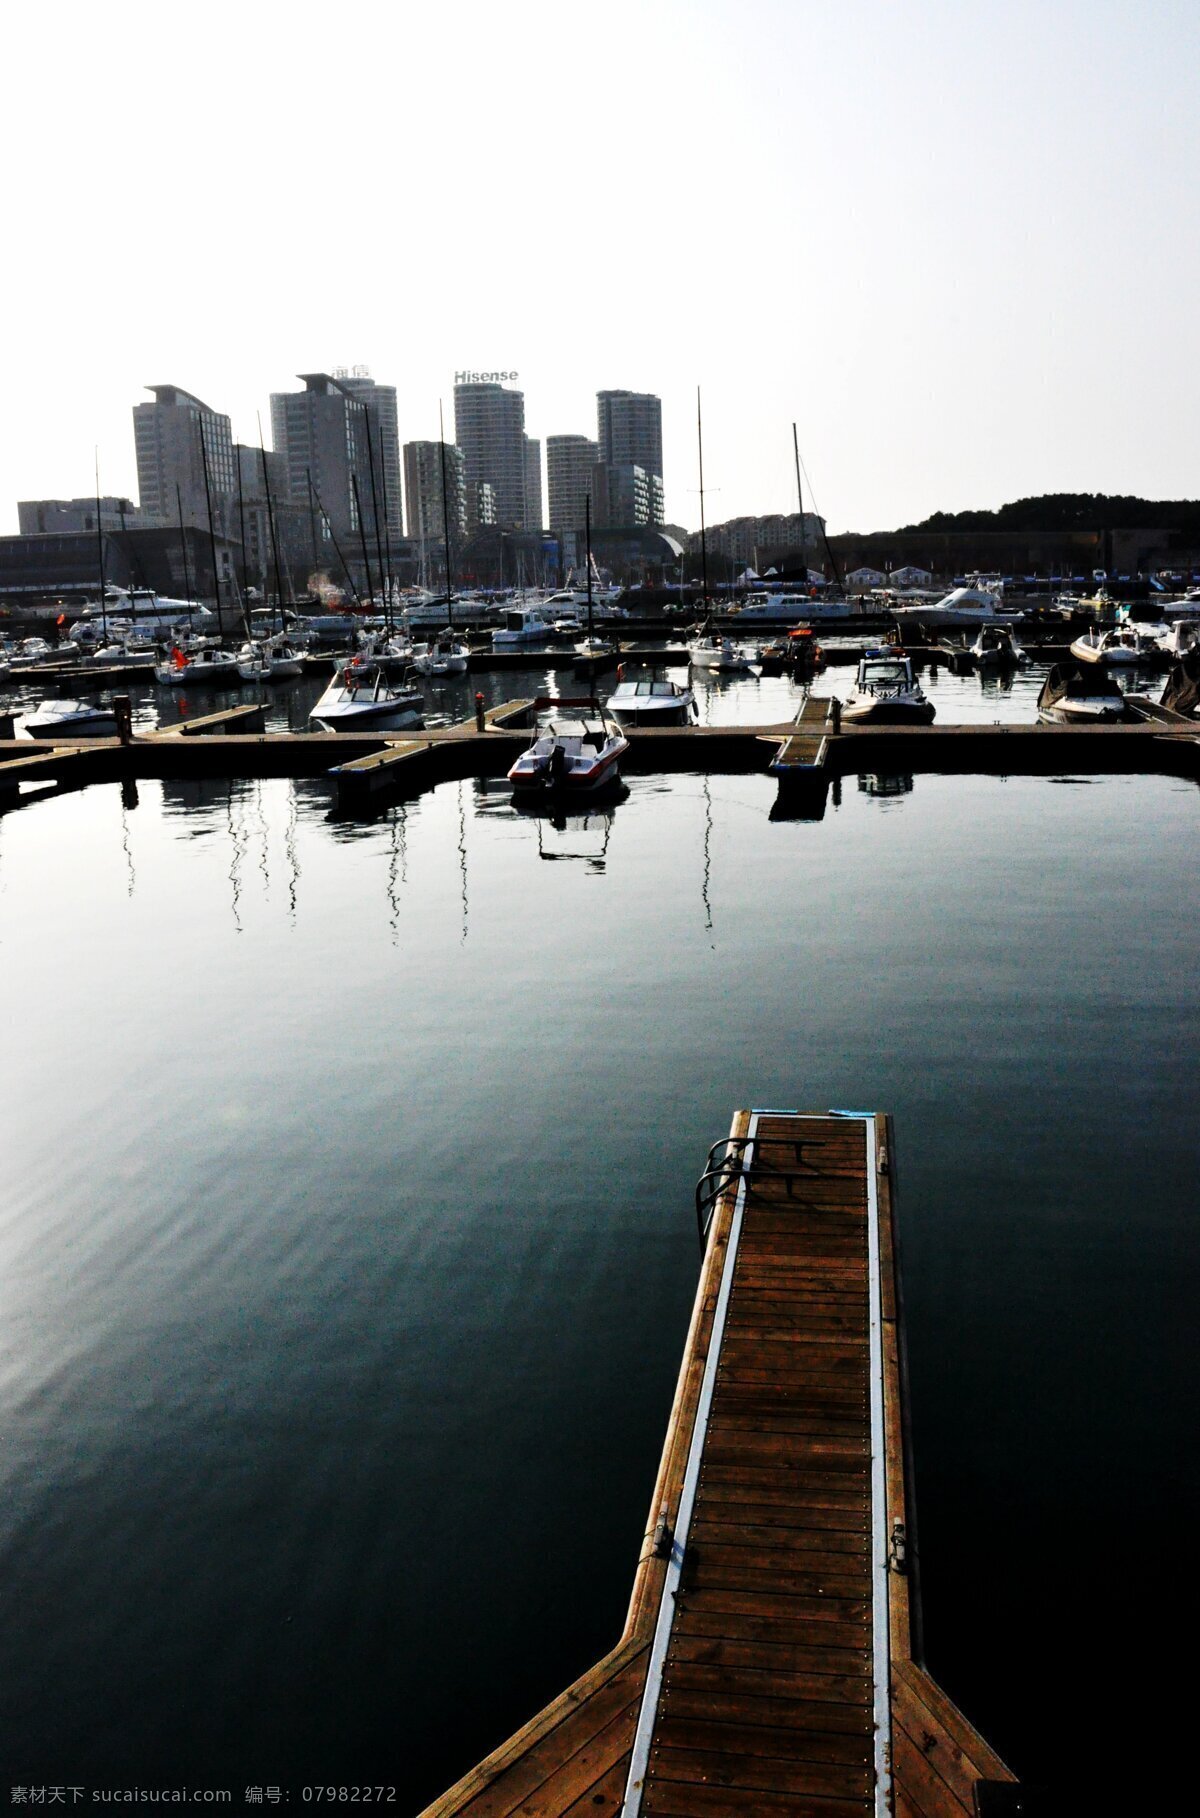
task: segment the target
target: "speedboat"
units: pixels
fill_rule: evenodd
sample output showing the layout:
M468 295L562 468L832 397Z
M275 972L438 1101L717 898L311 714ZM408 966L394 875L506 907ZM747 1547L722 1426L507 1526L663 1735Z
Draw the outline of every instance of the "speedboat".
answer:
M596 635L591 635L577 642L575 646L575 654L583 662L603 661L618 654L619 647L615 640Z
M421 652L413 656L413 666L419 674L437 677L466 673L468 666L469 651L466 644L447 628Z
M696 713L695 697L691 687L669 679L656 677L627 680L619 669L617 687L606 701L608 710L621 726L684 724Z
M324 731L341 732L375 728L386 729L420 728L423 724L423 698L418 688L403 683L395 687L379 665L368 666L363 673L348 665L335 675L310 713L310 721Z
M983 625L979 630L969 652L979 670L991 670L1023 666L1029 660L1014 631L1007 625Z
M1121 624L1111 629L1103 631L1089 631L1073 641L1070 646L1070 653L1080 663L1110 667L1133 667L1154 655L1153 640L1145 639L1129 624Z
M572 639L578 638L584 626L581 621L573 612L557 618L553 622L553 630L557 636Z
M1055 665L1050 671L1038 696L1038 719L1046 723L1071 724L1123 720L1127 717L1125 698L1115 680L1101 667L1093 664L1085 673L1071 665Z
M735 644L731 638L714 633L702 633L687 642L688 661L694 667L729 673L744 673L751 669L751 653L746 647Z
M44 703L25 723L25 731L35 739L53 739L77 737L116 737L117 724L113 708L67 700Z
M553 714L541 728L530 747L509 770L508 777L515 789L576 795L591 792L619 779L619 760L629 748L627 739L613 720L601 709L588 703L561 702L562 714Z
M933 721L936 711L914 676L911 659L903 650L877 647L865 651L860 660L855 683L842 710L842 719L853 724L901 723L928 724Z

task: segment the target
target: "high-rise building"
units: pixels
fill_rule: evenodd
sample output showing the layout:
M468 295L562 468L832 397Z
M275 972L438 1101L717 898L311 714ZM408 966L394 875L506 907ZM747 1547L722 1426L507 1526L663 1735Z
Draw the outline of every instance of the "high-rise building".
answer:
M593 487L593 470L599 458L597 443L582 435L569 434L546 437L549 528L558 535L583 528L585 521L585 502Z
M358 366L351 368L335 368L332 377L353 395L366 404L372 419L373 453L376 465L376 483L381 495L379 501L381 519L385 519L391 535L398 538L403 536L402 484L396 388L375 383L366 367Z
M205 481L205 459L208 467L208 488L216 518L224 522L223 507L235 490L236 480L230 419L175 385L149 386L155 402L134 405L133 413L140 507L143 513L165 526L177 524L181 510L184 526L207 527L208 515Z
M376 493L373 501L368 438L375 428L369 405L342 381L327 373L301 375L304 391L271 394L272 437L276 451L285 457L289 500L299 503L307 501L309 475L320 505L338 539L351 542L359 536L360 512L369 545L374 542L375 506L378 502L381 530L383 526L383 505L376 462Z
M494 381L464 381L455 384L455 443L463 451L469 527L472 531L479 526L480 485L488 485L492 489L497 523L503 528L524 528L526 505L526 446L523 393L506 389Z
M633 463L618 464L601 462L593 469L592 522L601 529L630 529L663 523L662 478Z
M541 440L526 436L524 440L525 470L525 499L523 525L524 529L540 531L544 528L543 497L541 463Z
M638 467L661 480L663 475L661 402L656 396L621 390L611 390L597 393L599 461L614 467ZM663 522L661 514L651 522Z
M448 522L452 546L464 540L467 529L467 505L463 453L456 445L430 441L416 441L404 445L404 475L407 512L407 534L410 539L441 543L444 539L444 525ZM444 449L446 508L444 515L442 495L443 445Z

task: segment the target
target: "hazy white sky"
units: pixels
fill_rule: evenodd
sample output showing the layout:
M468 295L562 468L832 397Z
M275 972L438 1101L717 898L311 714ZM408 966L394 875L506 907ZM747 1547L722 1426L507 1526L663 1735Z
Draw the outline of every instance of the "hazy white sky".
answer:
M1179 497L1200 494L1197 357L1200 7L1192 0L907 0L610 0L601 8L550 0L394 6L214 0L199 10L120 0L101 8L69 1L8 17L3 112L6 404L0 459L0 528L15 529L17 498L89 493L97 443L103 491L137 495L130 411L146 383L177 382L232 416L235 436L254 439L257 412L299 372L361 362L399 390L401 440L436 435L440 395L450 431L455 368L519 370L529 433L595 432L595 390L624 385L663 397L667 518L696 524L695 385L703 386L708 519L793 508L792 419L820 506L834 529L889 528L936 510L983 506L1042 490L1104 490Z

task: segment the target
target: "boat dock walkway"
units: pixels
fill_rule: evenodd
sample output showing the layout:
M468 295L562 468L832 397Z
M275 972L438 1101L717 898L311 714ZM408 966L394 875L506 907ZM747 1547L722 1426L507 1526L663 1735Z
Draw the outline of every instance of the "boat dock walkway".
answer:
M705 1256L624 1634L614 1651L428 1808L422 1818L578 1818L585 1813L705 1818L831 1818L896 1812L907 1818L965 1818L977 1812L977 1784L994 1812L1019 1811L1013 1775L921 1666L913 1639L916 1602L898 1280L891 1121L869 1112L737 1112L728 1138L714 1148L696 1196Z

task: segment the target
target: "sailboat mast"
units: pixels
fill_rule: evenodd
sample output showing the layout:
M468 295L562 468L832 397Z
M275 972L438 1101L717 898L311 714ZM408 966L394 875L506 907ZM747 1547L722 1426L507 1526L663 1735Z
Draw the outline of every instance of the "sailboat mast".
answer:
M358 524L362 556L364 563L366 583L367 611L371 613L374 592L367 545L364 518L362 510L356 473L352 467L350 477Z
M276 598L279 611L280 631L284 626L284 609L277 537L269 481L268 465L266 461L261 419L259 413L258 422L261 462L275 577Z
M309 469L309 482L316 500L317 508L329 533L337 557L357 605L361 606L362 603L349 566L341 550L328 515L324 510L319 490L311 480L311 473Z
M369 473L372 501L380 589L384 596L384 618L386 628L390 636L391 625L390 602L387 597L380 530L379 505L376 487L375 470L369 412L364 405L364 426L366 431Z
M251 639L251 627L249 607L247 597L247 579L242 450L241 443L235 445L237 449L237 482L239 533L242 555L241 596L242 612L246 638Z
M217 615L218 639L220 643L224 643L224 633L220 594L220 590L211 495L209 470L202 423L199 429L206 502L206 506Z
M808 586L808 570L806 548L805 526L800 463L798 448L797 427L793 421L793 439L800 525L800 549L803 584Z
M439 423L442 507L445 550L445 567L447 599L448 625L453 629L451 566L447 492L446 481L446 447L444 437L444 420L442 403L439 399Z
M96 525L97 530L100 601L103 641L107 646L108 638L106 607L106 584L104 543L101 514L98 462L98 445L95 450Z
M178 516L184 577L185 598L187 603L189 630L192 630L192 600L186 539L184 525L180 484L176 482Z
M704 488L701 401L700 387L697 385L697 421L699 472L699 488L701 527L702 591L705 614L709 611L705 516L704 511Z
M590 530L590 487L585 496L585 523L587 574L587 617L589 646L593 637L593 587Z

